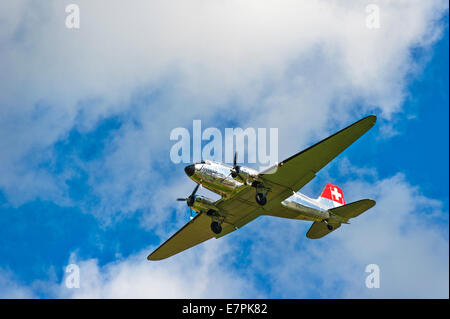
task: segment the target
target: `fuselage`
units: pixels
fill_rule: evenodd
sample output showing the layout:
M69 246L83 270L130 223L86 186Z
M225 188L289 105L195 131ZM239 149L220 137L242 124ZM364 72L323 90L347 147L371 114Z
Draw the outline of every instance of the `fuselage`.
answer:
M233 167L225 164L211 161L203 161L187 166L185 169L186 174L197 183L211 191L225 198L230 197L248 187L251 187L252 183L258 180L258 172L253 169L245 167L240 167L240 173L238 177L232 177ZM329 218L328 207L324 204L297 191L293 195L281 202L282 205L298 214L297 219L302 219L320 221ZM191 208L198 212L209 209L214 209L213 205L214 201L202 196L197 196L196 201Z

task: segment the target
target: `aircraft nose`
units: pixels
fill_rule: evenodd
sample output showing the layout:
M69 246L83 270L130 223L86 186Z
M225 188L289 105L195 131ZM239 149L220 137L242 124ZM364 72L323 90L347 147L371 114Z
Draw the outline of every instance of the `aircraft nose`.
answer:
M186 166L184 170L185 170L185 172L189 177L193 175L195 172L195 165L193 164Z

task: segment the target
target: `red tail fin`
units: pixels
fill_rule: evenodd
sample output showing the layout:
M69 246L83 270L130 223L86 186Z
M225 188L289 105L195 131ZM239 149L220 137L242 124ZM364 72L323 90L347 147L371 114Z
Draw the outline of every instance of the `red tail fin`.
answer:
M345 205L345 202L343 193L341 189L337 186L331 184L327 184L319 197L319 201L323 202L324 203L328 202L330 205L328 206L337 207L335 206ZM324 199L326 200L321 200Z

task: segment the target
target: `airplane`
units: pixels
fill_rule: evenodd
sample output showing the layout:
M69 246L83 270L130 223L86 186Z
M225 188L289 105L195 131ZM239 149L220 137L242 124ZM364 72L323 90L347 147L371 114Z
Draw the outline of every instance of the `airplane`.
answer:
M260 216L272 216L297 220L313 221L305 237L312 239L321 238L337 229L343 224L349 224L349 220L358 216L374 206L377 203L369 198L346 204L341 188L331 184L327 184L318 198L314 199L297 192L314 178L319 171L371 128L376 123L376 115L369 115L325 139L261 172L247 167L237 165L237 154L235 153L233 166L207 160L186 166L185 172L197 185L189 197L177 199L186 202L189 208L198 214L146 258L150 260L161 260L172 256L212 238L220 238L242 227ZM222 197L216 201L203 196L195 195L200 185Z

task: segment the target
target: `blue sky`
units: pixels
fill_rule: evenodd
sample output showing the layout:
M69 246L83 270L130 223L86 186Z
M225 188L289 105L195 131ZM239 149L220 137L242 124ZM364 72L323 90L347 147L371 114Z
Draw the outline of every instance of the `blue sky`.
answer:
M214 49L214 38L190 21L193 35L213 41L206 50L201 42L186 43L183 36L173 45L156 32L149 35L149 45L142 48L140 39L125 36L134 30L118 30L114 23L115 9L103 13L96 5L80 2L86 13L85 23L75 35L58 26L62 4L48 4L36 11L35 21L24 14L25 3L11 9L15 14L6 22L10 27L0 38L5 45L0 57L12 77L2 76L2 143L0 201L0 288L0 297L144 297L175 296L306 298L377 297L448 297L449 69L448 6L438 0L433 6L414 2L399 11L383 2L380 8L399 16L397 20L384 20L389 35L403 13L416 19L405 19L405 31L395 30L396 44L382 36L371 39L376 44L361 43L365 30L339 33L317 40L326 26L352 12L364 16L355 2L342 9L331 4L328 9L336 16L317 24L310 21L313 41L301 34L302 24L279 29L247 47L240 41L253 32L235 16L242 35L230 34L231 45L242 44L230 60L220 60L222 48ZM205 127L279 127L281 157L288 156L368 114L378 115L377 125L324 170L303 191L314 198L328 181L342 186L347 201L373 196L379 203L377 211L320 242L306 240L307 223L261 218L220 242L213 241L154 266L145 260L146 254L188 220L186 209L173 200L188 194L195 185L184 175L183 165L169 162L170 130L179 126L191 129L192 120L201 119ZM379 263L387 283L378 291L365 291L363 266L372 262ZM69 291L63 286L65 266L71 262L81 265L81 290ZM106 37L105 51L95 46L95 36L88 35L97 24ZM415 283L406 283L397 271L411 267L412 276L426 276ZM218 275L223 288L211 295L205 286ZM168 28L168 34L179 34L161 21L153 21L147 28ZM254 59L253 46L265 48L267 56ZM127 8L124 17L133 20L139 10ZM155 10L167 14L172 10L156 1ZM49 37L62 43L50 45L42 40L47 31ZM367 60L354 59L355 52L368 55ZM181 47L188 57L171 55ZM277 9L273 15L279 19L288 13ZM139 286L140 277L143 283L155 283L156 288ZM59 72L66 63L75 64L65 72ZM185 279L200 276L195 286ZM121 39L130 47L122 51ZM291 32L300 34L298 38L287 36ZM447 283L438 276L446 273ZM98 21L93 12L102 12ZM33 51L20 51L28 45ZM205 275L197 269L208 268ZM367 63L380 64L372 69Z

